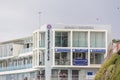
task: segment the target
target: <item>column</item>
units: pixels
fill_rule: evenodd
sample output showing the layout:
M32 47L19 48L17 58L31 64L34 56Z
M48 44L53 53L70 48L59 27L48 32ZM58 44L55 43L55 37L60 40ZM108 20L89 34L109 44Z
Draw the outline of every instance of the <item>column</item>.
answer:
M68 69L68 80L72 80L72 70L70 69Z
M88 66L90 66L90 31L88 31Z

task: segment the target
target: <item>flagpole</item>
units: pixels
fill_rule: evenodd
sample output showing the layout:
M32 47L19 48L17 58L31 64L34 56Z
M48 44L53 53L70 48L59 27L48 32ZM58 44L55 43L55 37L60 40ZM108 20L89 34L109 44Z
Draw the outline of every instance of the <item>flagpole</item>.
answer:
M42 12L38 12L39 16L39 30L41 26L41 16Z

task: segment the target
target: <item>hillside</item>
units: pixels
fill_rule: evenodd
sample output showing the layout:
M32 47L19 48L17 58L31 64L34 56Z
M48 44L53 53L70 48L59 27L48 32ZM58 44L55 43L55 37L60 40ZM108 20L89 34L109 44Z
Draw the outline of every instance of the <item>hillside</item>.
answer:
M118 52L113 54L112 57L108 58L103 64L101 68L99 70L95 77L95 80L120 80L120 51L118 51Z

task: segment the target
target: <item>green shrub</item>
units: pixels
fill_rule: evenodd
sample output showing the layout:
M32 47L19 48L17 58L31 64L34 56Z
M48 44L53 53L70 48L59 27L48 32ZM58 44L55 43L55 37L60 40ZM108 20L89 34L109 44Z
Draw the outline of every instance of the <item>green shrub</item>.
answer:
M95 80L120 80L120 55L119 55L115 53L116 54L111 55L113 56L107 60L103 63L101 67L97 73L95 77Z

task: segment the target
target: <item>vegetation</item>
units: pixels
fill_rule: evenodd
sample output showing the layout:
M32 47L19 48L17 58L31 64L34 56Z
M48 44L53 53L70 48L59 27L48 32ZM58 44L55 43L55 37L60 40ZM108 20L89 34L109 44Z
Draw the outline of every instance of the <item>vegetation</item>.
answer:
M115 43L120 42L119 38L117 41L117 39L113 39L112 42Z
M95 77L95 80L120 80L120 51L118 51L118 52L113 54L111 58L107 58L109 59L105 61L102 66L99 70Z

